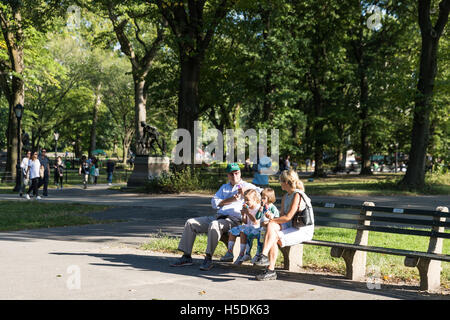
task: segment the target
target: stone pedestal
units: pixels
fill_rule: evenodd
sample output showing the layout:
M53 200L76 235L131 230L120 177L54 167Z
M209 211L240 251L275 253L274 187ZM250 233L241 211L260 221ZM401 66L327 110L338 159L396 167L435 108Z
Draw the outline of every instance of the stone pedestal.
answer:
M127 187L136 187L143 186L151 179L158 176L163 172L169 172L170 158L163 156L160 157L156 156L151 156L146 155L142 156L135 156L134 169L127 182Z

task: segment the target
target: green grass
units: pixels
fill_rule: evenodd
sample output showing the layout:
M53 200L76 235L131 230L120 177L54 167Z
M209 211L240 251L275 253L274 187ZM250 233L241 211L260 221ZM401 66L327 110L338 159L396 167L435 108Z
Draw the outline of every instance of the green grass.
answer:
M112 221L106 220L99 221L86 215L87 213L103 211L111 207L110 206L98 205L72 204L59 204L30 201L0 201L0 231L14 231L26 229L45 228L66 226L79 225L102 223L108 223Z
M417 268L404 267L404 257L398 256L373 253L367 253L367 254L367 266L368 270L375 269L380 271L380 276L382 281L388 283L394 283L400 281L419 281L419 273ZM330 248L310 245L304 245L303 268L334 273L345 274L345 262L340 258L334 258L330 256ZM416 251L426 251L428 247L428 241L427 237L401 235L372 232L369 237L369 245L400 249L406 249ZM171 253L179 253L178 249L179 238L172 237L162 234L153 235L149 242L139 247L144 250L148 250ZM356 230L333 228L316 228L314 238L316 240L325 240L337 242L353 243L355 238ZM207 241L207 235L198 235L194 244L193 254L199 255L203 255L206 249ZM441 283L444 288L450 288L450 263L442 262ZM224 244L220 242L215 252L214 256L218 258L225 254L226 248ZM450 254L450 241L446 239L444 239L443 254ZM281 251L280 252L276 263L277 267L283 267L283 259ZM256 241L252 249L252 256L256 251Z

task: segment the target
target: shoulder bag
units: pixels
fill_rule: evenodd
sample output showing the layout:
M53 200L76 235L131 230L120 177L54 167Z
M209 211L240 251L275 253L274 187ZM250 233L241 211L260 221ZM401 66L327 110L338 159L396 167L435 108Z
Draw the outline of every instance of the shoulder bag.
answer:
M300 203L298 210L294 215L291 221L292 221L292 226L295 228L300 228L306 226L312 225L313 223L313 209L310 203L304 199L303 199L306 205L305 209L301 210L300 209ZM302 195L300 192L299 194L302 199Z

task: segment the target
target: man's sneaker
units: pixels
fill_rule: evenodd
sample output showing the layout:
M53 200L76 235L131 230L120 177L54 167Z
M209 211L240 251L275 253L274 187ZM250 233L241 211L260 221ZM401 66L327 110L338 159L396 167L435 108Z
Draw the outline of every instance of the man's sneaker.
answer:
M174 263L170 264L170 266L175 267L186 266L191 265L193 264L192 259L191 257L188 257L184 255L182 257L177 259Z
M200 270L206 271L210 270L213 266L213 264L212 259L205 258L201 266L200 265Z
M251 261L252 264L256 264L254 263L259 259L260 255L261 254L256 254Z
M242 262L248 261L252 259L251 255L247 254L246 254L242 257L241 261L242 259Z
M223 256L220 258L221 263L222 262L232 262L234 258L234 256L232 252L227 251L227 253Z
M42 197L38 196L37 195L36 200L41 200L41 198Z
M26 194L26 199L30 200L30 198L29 194Z
M275 271L273 270L266 269L263 273L256 275L256 280L262 281L269 280L275 280L277 279L277 275Z
M267 266L269 265L269 261L268 257L262 254L261 254L259 258L256 260L254 264L257 266Z

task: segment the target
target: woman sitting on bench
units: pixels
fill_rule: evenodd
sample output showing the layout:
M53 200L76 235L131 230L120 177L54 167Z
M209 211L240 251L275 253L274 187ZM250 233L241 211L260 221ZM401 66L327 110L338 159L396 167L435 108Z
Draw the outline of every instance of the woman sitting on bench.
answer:
M310 204L310 199L305 195L303 183L299 179L297 173L293 170L284 170L280 176L281 189L287 192L282 199L281 209L279 218L271 219L267 227L267 231L264 242L264 247L259 259L255 261L255 265L262 266L267 266L267 268L263 273L256 276L256 280L275 280L277 276L275 270L275 264L278 254L278 244L282 247L295 245L312 239L314 231L314 220L312 216L312 224L298 228L293 227L291 221L297 211L305 209L306 205L305 200Z

